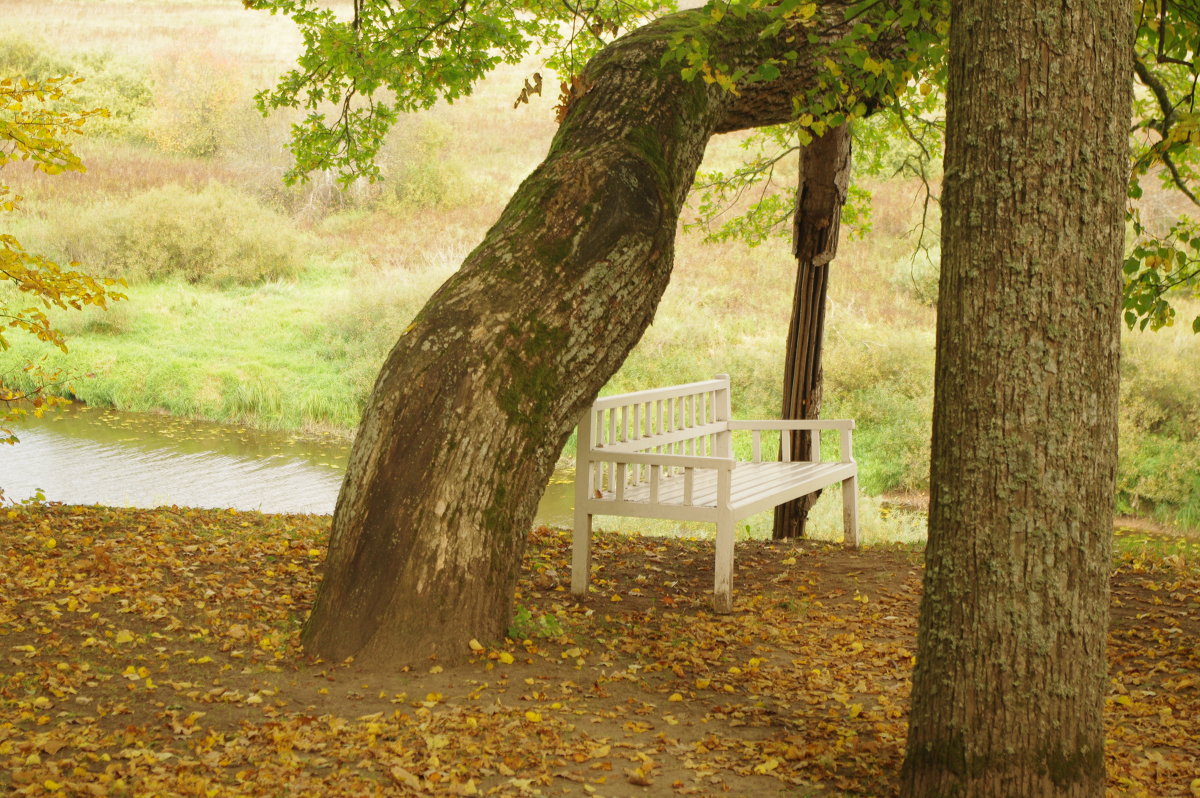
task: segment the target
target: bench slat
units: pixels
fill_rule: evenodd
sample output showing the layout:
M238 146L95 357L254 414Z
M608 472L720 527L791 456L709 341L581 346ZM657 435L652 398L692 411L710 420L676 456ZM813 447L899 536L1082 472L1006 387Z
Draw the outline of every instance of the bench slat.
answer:
M601 449L602 453L642 451L660 445L680 442L725 431L725 424L715 422L699 426L680 429L666 433L650 435L637 440L633 440L604 445L596 448Z
M598 398L593 404L593 409L598 410L644 402L685 396L726 387L727 383L721 380L708 380L662 388L652 389Z

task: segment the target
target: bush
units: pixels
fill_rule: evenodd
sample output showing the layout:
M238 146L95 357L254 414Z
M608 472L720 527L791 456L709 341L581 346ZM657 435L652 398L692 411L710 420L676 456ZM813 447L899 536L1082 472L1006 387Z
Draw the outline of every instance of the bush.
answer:
M211 157L221 152L232 142L241 137L252 118L258 118L236 62L205 49L186 53L174 53L156 63L154 71L154 110L149 129L150 137L162 150L197 157Z
M864 490L871 493L894 491L925 491L928 485L933 393L934 337L932 330L903 329L848 320L829 332L823 357L825 380L823 418L847 417L856 419L855 446Z
M1122 428L1117 486L1117 508L1119 512L1141 516L1152 516L1160 521L1200 530L1200 440L1184 441L1145 433L1131 424L1123 424Z
M1162 521L1200 529L1200 383L1195 376L1200 372L1200 338L1185 327L1165 328L1156 332L1124 332L1121 395L1120 458L1118 474L1118 508L1121 512L1154 516ZM1179 314L1188 319L1195 311L1191 303L1180 303Z
M925 251L909 252L893 262L889 282L895 287L922 305L930 307L936 306L938 296L940 273L940 247L934 246Z
M446 149L453 131L446 124L430 119L402 121L392 133L380 155L379 162L383 177L380 201L383 206L396 209L453 207L463 201L467 194L465 176L455 160L446 157Z
M31 39L16 33L0 34L0 77L24 77L31 80L41 80L71 74L83 79L71 92L73 104L82 109L103 108L110 112L107 118L98 117L90 120L84 128L89 135L140 139L144 137L146 122L153 98L149 73L143 64L107 51L93 51L69 57L43 41Z
M258 203L255 199L215 183L197 191L174 184L145 191L124 202L94 206L89 210L51 220L48 235L67 258L87 263L94 270L134 282L178 278L192 283L247 284L293 276L301 269L304 240L287 217Z

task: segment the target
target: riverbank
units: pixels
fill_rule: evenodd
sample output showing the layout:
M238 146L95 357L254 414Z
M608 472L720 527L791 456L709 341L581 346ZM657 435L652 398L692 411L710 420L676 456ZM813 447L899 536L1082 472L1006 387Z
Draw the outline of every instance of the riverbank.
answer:
M0 634L7 652L0 669L0 790L28 793L276 794L362 795L383 785L416 794L571 795L791 795L892 794L902 754L921 569L919 547L884 546L853 553L831 543L739 544L734 615L714 616L708 609L712 551L710 542L602 534L595 539L596 589L583 604L565 594L570 543L566 534L540 528L530 537L517 594L517 617L507 639L482 641L463 660L394 674L304 659L298 628L311 605L327 543L327 518L169 508L157 510L31 506L0 513L0 545L10 566L0 570ZM1105 708L1108 790L1131 796L1191 796L1198 762L1188 719L1200 715L1195 607L1200 600L1200 544L1119 536L1112 577L1111 682Z

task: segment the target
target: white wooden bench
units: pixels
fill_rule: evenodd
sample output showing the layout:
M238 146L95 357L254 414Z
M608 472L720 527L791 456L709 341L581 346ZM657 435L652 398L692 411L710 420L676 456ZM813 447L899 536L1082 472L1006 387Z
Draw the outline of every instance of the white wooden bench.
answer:
M724 614L732 610L732 577L735 523L744 518L841 481L845 545L857 548L857 467L852 454L852 420L788 420L740 421L731 419L729 376L721 374L711 380L605 397L596 401L582 416L578 430L572 572L572 594L586 596L589 581L592 515L599 514L715 523L717 528L713 607ZM838 430L840 438L840 461L820 460L820 431ZM752 461L742 462L733 460L732 436L737 431L751 434ZM802 459L792 459L790 430L810 430L811 447ZM762 432L780 431L780 460L763 460Z

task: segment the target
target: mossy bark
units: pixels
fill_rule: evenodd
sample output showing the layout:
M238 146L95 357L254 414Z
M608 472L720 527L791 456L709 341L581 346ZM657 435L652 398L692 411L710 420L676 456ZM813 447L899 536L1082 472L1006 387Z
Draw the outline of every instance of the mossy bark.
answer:
M1102 796L1104 792L1102 705L1105 691L1108 575L1116 459L1120 290L1124 188L1131 101L1132 29L1127 5L1098 0L1049 7L1035 0L965 0L953 4L929 529L907 755L902 774L903 796Z
M307 652L335 661L351 656L390 666L466 655L470 638L498 639L506 628L527 531L552 468L580 413L622 362L650 322L670 275L678 216L709 137L717 132L786 121L792 113L791 98L816 72L804 52L776 82L746 86L736 96L700 81L683 82L678 65L661 63L669 42L676 34L700 33L710 41L713 60L733 67L752 66L795 47L795 42L760 38L763 17L727 18L715 30L699 31L700 11L672 14L622 38L596 56L581 77L582 94L574 99L543 163L524 181L492 229L452 278L435 293L387 358L364 413L336 509L324 578L302 636Z
M847 196L851 169L851 135L849 126L842 125L816 138L802 152L794 223L793 251L797 261L797 274L786 348L781 419L814 419L819 416L823 386L822 355L826 300L830 265L837 252L841 214ZM808 514L822 492L818 491L775 508L773 534L774 540L804 538ZM795 432L791 434L790 447L795 459L806 459L810 446L811 432Z

